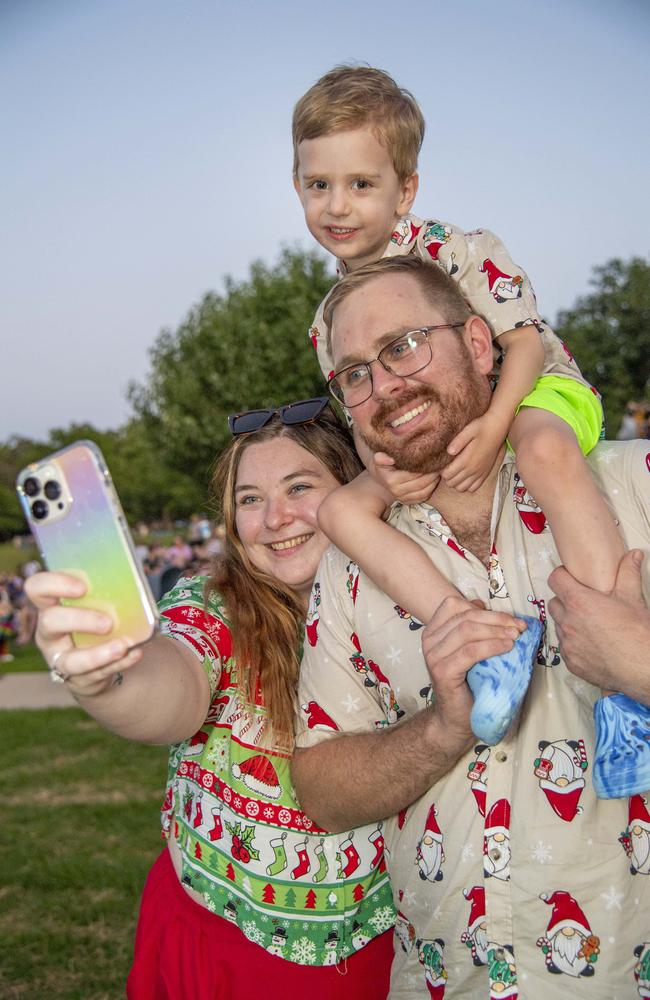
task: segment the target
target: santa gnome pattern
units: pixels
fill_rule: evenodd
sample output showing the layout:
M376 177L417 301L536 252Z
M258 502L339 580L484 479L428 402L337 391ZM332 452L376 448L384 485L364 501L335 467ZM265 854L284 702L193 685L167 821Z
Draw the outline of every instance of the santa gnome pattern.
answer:
M553 908L545 936L537 941L537 945L542 948L548 971L554 973L562 973L573 977L592 976L599 952L600 939L592 934L588 920L575 899L567 891L557 890L550 897L543 893L540 898Z
M510 804L507 799L503 798L498 800L492 805L486 818L484 832L484 864L486 877L492 876L504 881L508 880L510 876L509 862L511 853L509 839L510 815Z
M619 839L630 861L630 870L632 874L650 874L650 816L646 807L646 799L640 795L634 795L629 798L629 811L628 828Z
M445 859L443 848L443 837L436 819L436 808L433 802L427 814L424 832L418 844L416 854L416 861L421 879L433 882L442 880L443 876L441 866Z
M463 895L471 904L467 928L461 935L461 940L471 951L474 966L486 965L488 961L488 951L487 928L485 910L485 891L483 886L473 886L472 888L463 890Z
M233 763L232 768L232 775L239 780L251 791L266 798L277 799L282 795L282 789L275 769L269 760L264 755L255 755L240 763Z
M511 276L500 270L491 259L486 258L479 270L487 275L489 291L498 303L500 303L521 297L521 288L523 281L521 275L517 275Z
M544 741L539 742L540 756L534 761L534 774L539 780L539 785L557 816L567 822L571 822L579 810L579 801L585 785L584 773L588 766L584 741L580 740L550 742Z

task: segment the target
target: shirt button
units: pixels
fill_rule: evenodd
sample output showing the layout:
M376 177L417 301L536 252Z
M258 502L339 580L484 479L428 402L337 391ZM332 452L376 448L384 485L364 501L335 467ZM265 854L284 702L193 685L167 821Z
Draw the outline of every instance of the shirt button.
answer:
M496 760L499 762L503 762L507 761L507 754L503 751L498 751L495 755Z
M495 861L500 859L501 857L501 851L495 848L490 851L490 857Z

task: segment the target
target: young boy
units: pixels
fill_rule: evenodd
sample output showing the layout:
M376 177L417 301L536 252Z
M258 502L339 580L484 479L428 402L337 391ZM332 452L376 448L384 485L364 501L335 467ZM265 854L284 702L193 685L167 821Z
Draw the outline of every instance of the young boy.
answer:
M450 274L470 308L488 322L501 363L491 404L485 415L473 421L447 446L451 461L441 473L446 485L461 491L478 489L492 468L505 438L516 452L522 504L532 508L531 531L546 516L565 567L583 584L606 593L612 589L624 547L612 518L593 481L584 457L601 437L602 411L597 393L583 377L570 353L538 315L533 290L525 272L513 263L501 241L487 230L466 233L440 220L423 221L410 213L418 187L417 158L424 134L424 119L413 97L384 72L373 68L342 66L323 76L298 102L293 114L294 185L302 204L308 229L321 246L336 256L339 275L386 256L416 254ZM399 574L397 568L413 562L412 544L380 521L388 499L373 477L407 503L434 489L434 481L409 487L412 477L393 469L389 457L379 454L368 462L371 474L329 499L322 512L325 529L336 544L351 557L404 608L426 621L453 588L421 557L417 574ZM523 697L533 667L526 665L522 679L521 653L516 649L496 703L485 694L493 664L477 665L467 678L477 701L472 719L482 739L500 740ZM622 779L618 759L611 761L611 724L619 696L599 700L595 707L597 738L594 782L601 797L627 795L650 787L650 752L635 760ZM326 378L353 420L355 401L349 397L350 372L333 372L323 316L324 300L309 331ZM385 571L387 546L392 551L390 582ZM367 543L371 532L381 543L383 550ZM516 643L527 642L525 632Z

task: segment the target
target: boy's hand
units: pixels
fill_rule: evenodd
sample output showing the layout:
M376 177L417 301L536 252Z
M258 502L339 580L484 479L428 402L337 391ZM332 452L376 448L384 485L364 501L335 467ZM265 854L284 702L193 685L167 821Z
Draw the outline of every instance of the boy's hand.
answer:
M379 452L372 456L372 463L368 466L368 470L371 474L390 494L393 499L405 504L413 504L428 501L440 481L440 477L437 473L433 474L417 475L397 469L393 459L387 454Z
M492 469L498 453L504 442L506 433L501 422L494 419L489 411L482 416L470 422L450 443L447 449L449 454L456 457L442 472L442 478L446 485L462 492L473 492L479 489Z

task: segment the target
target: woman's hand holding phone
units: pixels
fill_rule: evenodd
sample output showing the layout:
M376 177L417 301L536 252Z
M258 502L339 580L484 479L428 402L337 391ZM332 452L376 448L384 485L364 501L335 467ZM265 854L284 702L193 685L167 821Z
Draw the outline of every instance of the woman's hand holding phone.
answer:
M75 697L84 698L102 694L121 681L124 674L141 660L143 655L143 647L130 648L128 640L122 636L90 646L79 648L73 643L72 634L83 633L99 637L112 631L113 621L107 614L81 606L60 604L61 600L82 598L86 591L86 584L75 576L59 572L38 572L28 579L26 585L27 595L39 611L35 640L51 672L66 681L66 686Z

